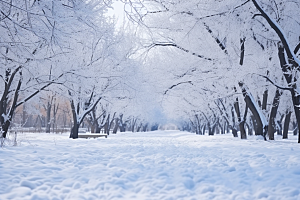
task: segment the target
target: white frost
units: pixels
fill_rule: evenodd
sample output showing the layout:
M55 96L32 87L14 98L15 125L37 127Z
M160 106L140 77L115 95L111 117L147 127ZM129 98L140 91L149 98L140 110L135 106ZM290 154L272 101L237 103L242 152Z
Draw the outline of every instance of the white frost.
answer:
M4 122L5 122L11 119L10 118L8 115L7 115L3 113L2 116L4 120Z

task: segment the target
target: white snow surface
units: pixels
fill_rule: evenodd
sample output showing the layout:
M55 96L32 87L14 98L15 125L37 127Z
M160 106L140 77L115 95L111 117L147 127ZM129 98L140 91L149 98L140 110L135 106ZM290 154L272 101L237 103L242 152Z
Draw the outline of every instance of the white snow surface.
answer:
M234 139L231 134L224 135L204 136L185 132L173 131L157 131L142 133L118 133L107 138L71 140L67 134L52 134L36 133L18 134L19 145L0 148L0 200L13 199L51 200L66 199L146 199L152 200L205 199L250 199L296 199L300 199L300 146L294 136L290 135L288 140L265 141L261 138L253 136L246 140Z

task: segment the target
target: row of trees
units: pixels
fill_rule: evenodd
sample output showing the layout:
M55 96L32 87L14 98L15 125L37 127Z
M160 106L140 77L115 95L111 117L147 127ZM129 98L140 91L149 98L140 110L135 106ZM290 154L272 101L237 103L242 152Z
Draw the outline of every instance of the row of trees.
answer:
M53 94L69 102L72 127L70 137L77 138L80 125L85 121L95 133L104 128L108 134L110 129L124 131L126 123L127 130L139 131L149 129L158 120L161 124L165 117L177 119L187 129L203 135L206 129L211 136L216 132L224 133L230 129L234 137L238 137L238 130L242 139L253 133L273 140L275 132L282 133L286 139L289 125L292 120L294 129L300 130L300 96L298 92L299 53L300 45L299 40L300 22L297 16L297 9L300 5L297 1L270 0L266 2L256 0L213 1L147 0L128 0L123 2L127 18L122 27L115 28L116 21L106 13L114 1L91 0L33 1L5 0L0 2L0 28L3 35L0 39L2 86L0 105L0 119L2 135L5 138L12 119L17 109L30 99L32 104L39 104L39 97L51 94L43 105L46 115L46 131L50 129L51 111L53 118L60 106L53 104Z
M0 66L2 82L1 88L0 111L1 137L5 139L10 126L16 113L23 109L23 118L33 113L42 116L41 112L32 110L38 106L44 113L46 132L50 132L50 124L56 124L57 113L60 109L59 104L66 103L70 106L69 113L73 124L70 137L78 138L78 129L85 119L91 125L92 129L98 129L105 126L107 133L112 124L119 124L121 130L125 129L125 124L130 124L131 130L146 129L146 122L147 116L139 116L137 109L132 109L133 97L139 92L143 86L137 83L137 77L139 61L131 58L137 47L134 34L127 31L115 30L115 20L106 14L113 1L99 1L69 0L57 1L51 0L43 1L29 0L25 1L15 0L5 0L0 2L0 29L1 34L0 43ZM129 123L128 119L132 119L134 123ZM127 118L123 117L125 111ZM27 119L23 119L23 125ZM136 107L142 108L141 104Z
M251 134L262 135L266 139L274 140L274 132L282 133L280 129L284 128L284 138L286 138L290 120L294 120L294 128L298 130L300 125L298 80L300 63L297 57L299 53L300 22L297 14L300 4L296 1L271 0L267 1L252 0L220 1L181 1L177 0L167 1L144 0L138 1L131 0L127 3L126 10L131 19L138 24L142 32L149 32L148 36L143 36L144 44L152 56L156 58L163 55L164 61L159 64L161 69L168 65L168 73L161 71L164 77L169 76L169 80L164 87L164 106L175 118L179 116L186 116L186 120L199 135L207 129L210 135L214 133L217 128L223 131L229 127L236 138L238 129L242 139L247 138L246 130ZM300 133L297 141L300 142ZM284 118L284 126L281 125Z

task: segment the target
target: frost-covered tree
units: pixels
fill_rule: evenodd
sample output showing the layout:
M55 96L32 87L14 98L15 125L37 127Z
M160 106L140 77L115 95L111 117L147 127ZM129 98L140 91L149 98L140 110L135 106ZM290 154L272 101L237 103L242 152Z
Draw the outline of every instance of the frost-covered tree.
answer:
M173 95L177 89L181 92L180 99L190 98L186 100L194 105L192 110L204 110L193 103L198 100L197 95L205 95L205 100L212 101L219 99L229 99L228 94L235 96L231 98L240 130L253 123L256 134L266 135L268 131L268 119L270 128L269 133L270 139L275 126L273 122L276 117L277 110L276 106L269 106L273 101L273 105L285 105L279 104L280 94L271 83L281 82L283 76L277 54L278 42L278 34L269 28L263 20L259 19L261 14L265 17L262 9L257 12L259 5L256 1L185 1L174 0L170 1L155 1L151 0L135 1L128 1L126 10L130 18L139 24L143 32L151 32L148 36L143 35L143 40L149 49L168 48L169 52L174 53L178 58L178 52L185 54L188 59L178 59L175 65L165 63L176 76L173 77L173 83L169 82L168 91L172 90ZM270 19L268 22L282 23L286 28L299 27L295 13L297 2L271 1L263 3L263 7L279 22ZM293 30L289 36L297 43L298 41L297 31ZM199 59L198 66L194 65L191 56ZM247 113L252 116L252 120L245 124ZM206 94L198 90L205 89L212 92ZM200 85L195 84L202 79L206 80ZM209 76L214 76L214 80L207 81ZM191 91L199 94L191 97ZM180 65L185 67L185 72L181 69ZM243 104L239 98L245 99ZM242 108L245 108L245 112L241 113ZM206 73L196 73L201 71ZM189 95L184 95L185 91ZM247 112L248 107L251 112Z
M70 70L70 68L62 68L61 61L71 54L70 39L74 39L77 32L83 31L83 24L87 24L82 19L85 13L92 2L79 1L37 1L33 0L25 1L14 0L10 1L0 1L0 25L1 33L0 52L2 85L0 105L0 119L2 136L5 138L16 108L23 104L55 82L61 84L60 78Z

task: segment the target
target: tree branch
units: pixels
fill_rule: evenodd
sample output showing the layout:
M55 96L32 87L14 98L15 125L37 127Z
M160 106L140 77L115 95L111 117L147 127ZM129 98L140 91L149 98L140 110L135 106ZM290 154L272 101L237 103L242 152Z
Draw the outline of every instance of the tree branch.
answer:
M296 57L293 52L292 52L289 44L287 40L286 36L285 36L283 31L277 22L276 22L272 19L271 18L262 8L257 1L258 0L252 0L252 1L255 6L260 12L262 16L266 19L268 23L271 27L276 33L280 39L283 44L284 47L286 51L287 55L288 58L290 63L294 65L294 67L298 67L300 63L298 62Z
M289 88L283 87L278 85L268 77L264 75L257 74L255 74L264 78L268 81L275 86L280 89L285 90L291 91L292 89L293 88Z
M192 52L190 52L190 50L184 48L176 44L172 43L155 43L151 45L150 48L157 46L167 46L174 47L192 55L206 60L213 61L213 59L212 58L208 58L202 55Z
M167 89L164 93L164 95L170 90L174 88L175 87L179 86L179 85L187 83L193 85L192 81L187 81L185 82L181 82L174 85L173 85Z

